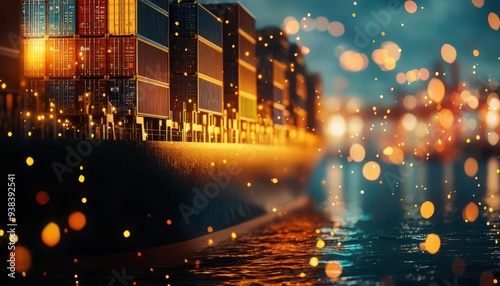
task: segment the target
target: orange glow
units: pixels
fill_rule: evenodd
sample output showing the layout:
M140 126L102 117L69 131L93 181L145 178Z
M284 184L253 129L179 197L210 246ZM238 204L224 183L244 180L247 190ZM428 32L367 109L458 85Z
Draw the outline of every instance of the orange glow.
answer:
M380 175L381 171L380 166L379 164L373 161L369 161L364 165L362 170L364 177L368 180L373 181L377 180Z
M493 12L490 12L488 16L488 22L490 26L493 30L499 30L500 26L500 20L497 14Z
M341 22L333 21L329 24L328 29L329 33L333 36L336 37L340 37L344 34L345 30L345 29L344 25Z
M300 28L300 24L294 17L290 16L284 19L284 28L285 32L289 35L293 35L299 32Z
M68 218L68 223L71 229L78 231L82 229L86 224L86 218L84 214L78 211L77 212L73 212Z
M406 11L411 14L415 13L417 10L417 6L415 2L410 0L408 1L406 1L404 5Z
M452 45L448 44L444 44L441 49L441 55L444 61L450 64L452 63L456 60L457 54L456 50Z
M381 48L387 51L387 53L388 57L392 58L396 61L398 61L400 58L401 52L401 48L395 43L391 41L387 41L382 44Z
M465 161L464 166L464 170L468 177L474 177L478 171L478 164L477 160L471 157L470 157Z
M387 57L384 61L384 67L385 69L391 71L389 70L393 70L396 66L396 61L395 59L391 57Z
M476 57L478 57L480 53L478 53L480 52L476 49L473 50L473 55Z
M399 84L404 84L406 81L406 77L405 73L401 72L399 72L396 76L396 80L398 83Z
M360 162L364 159L366 154L365 149L363 146L357 143L356 143L352 145L350 149L350 155L352 159L356 162Z
M380 66L384 65L385 60L388 56L388 52L382 49L377 49L372 52L372 58L375 63Z
M430 233L432 234L427 235L425 242L425 248L428 253L433 254L437 253L439 251L441 244L440 238L438 235L434 234Z
M416 116L410 113L408 113L404 115L402 119L402 125L405 130L409 131L413 131L416 127L418 123L418 120Z
M466 267L466 263L464 259L459 257L454 260L452 266L452 270L454 274L454 275L459 276L463 275L465 271Z
M342 53L339 58L339 61L342 68L348 71L354 72L358 72L364 70L368 65L368 60L365 54L350 50L347 50Z
M44 205L46 204L50 201L50 197L48 193L44 191L39 191L36 195L35 200L36 198L36 202L40 205Z
M212 226L208 226L207 228L207 232L210 233L214 232L213 231L213 227Z
M60 230L59 226L55 223L53 222L49 222L43 229L41 234L42 240L47 246L52 247L58 244L60 240Z
M29 250L25 247L17 244L14 252L15 254L15 271L19 273L26 272L31 268L32 260L31 254Z
M425 68L421 68L419 71L419 79L424 81L428 79L429 77L429 71Z
M438 103L441 102L444 97L445 93L445 87L443 83L440 79L436 78L432 78L429 82L427 90L430 98Z
M334 279L340 277L342 273L342 269L343 269L340 263L336 261L330 261L326 264L325 268L325 272L328 278Z
M448 109L442 109L439 113L438 119L439 117L439 123L445 128L450 128L452 125L453 127L454 120L454 116L452 112Z
M398 147L393 147L393 151L392 152L388 157L391 163L395 165L401 165L404 160L404 153L402 149Z
M425 201L421 206L420 211L421 216L426 219L429 219L434 213L435 208L433 203L429 201Z
M475 203L471 202L464 208L464 209L462 213L463 217L463 219L469 222L475 222L479 215L479 209L477 205Z
M482 8L484 4L484 0L472 0L472 4L476 7L478 8Z

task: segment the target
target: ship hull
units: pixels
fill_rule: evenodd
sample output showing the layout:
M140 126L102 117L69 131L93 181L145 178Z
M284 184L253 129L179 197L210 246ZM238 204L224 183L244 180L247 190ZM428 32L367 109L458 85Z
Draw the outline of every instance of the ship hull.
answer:
M165 263L180 259L189 252L233 237L303 203L306 185L317 155L314 148L233 144L162 142L142 142L95 140L22 140L8 139L1 142L2 173L7 178L8 174L15 174L15 232L17 236L16 247L23 246L31 256L30 272L44 272L84 266L103 267L117 267L148 262ZM1 236L2 244L7 245L10 236ZM8 231L12 220L0 225ZM75 213L81 214L76 221L69 218Z

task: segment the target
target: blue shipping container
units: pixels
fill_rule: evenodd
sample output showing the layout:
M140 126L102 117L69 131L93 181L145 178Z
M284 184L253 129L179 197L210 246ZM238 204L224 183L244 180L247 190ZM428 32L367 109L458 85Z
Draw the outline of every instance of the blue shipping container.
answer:
M49 18L48 29L48 34L51 36L73 36L76 32L76 5L75 0L49 0L48 5L48 14Z
M46 30L46 4L44 0L26 0L22 2L21 13L21 33L23 37L41 37L45 36Z
M49 101L55 104L55 110L58 111L62 110L66 114L70 113L71 114L78 113L79 111L76 105L77 101L76 90L76 80L57 79L55 80L49 80L48 85L48 89Z
M166 48L168 48L169 28L169 24L168 17L166 13L162 13L143 1L138 1L138 15L137 24L138 34L143 37L149 40Z
M108 90L109 100L114 107L115 107L118 114L132 115L135 113L136 99L136 81L128 79L113 79L108 82Z
M198 12L198 32L200 36L206 39L216 45L222 48L222 24L220 20L215 16L203 7L199 5Z

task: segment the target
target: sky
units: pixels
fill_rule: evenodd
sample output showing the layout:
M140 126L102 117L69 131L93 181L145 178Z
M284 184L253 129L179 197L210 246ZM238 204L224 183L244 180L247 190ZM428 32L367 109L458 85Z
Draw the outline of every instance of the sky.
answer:
M500 0L416 0L409 3L405 0L336 0L239 0L256 18L257 29L267 26L278 26L287 30L286 22L295 19L300 24L299 29L288 29L289 42L296 42L308 48L309 52L305 57L308 71L321 73L325 96L342 96L359 98L362 103L392 106L399 103L397 93L413 93L420 89L426 88L429 81L434 75L436 64L442 64L445 69L450 68L450 61L459 66L461 80L472 83L474 79L482 81L500 81L500 31L494 22L491 26L487 16L492 12L496 15L500 15ZM373 60L372 53L388 42L395 43L401 49L395 66L391 65L381 67ZM410 82L398 83L396 74L422 69L423 67L430 73L429 77ZM343 58L350 65L363 54L367 62L359 72L359 66L344 68L340 62ZM445 55L453 54L453 47L456 52L456 57L451 59L442 57L441 49L446 44L450 45L452 50L445 48ZM333 28L333 34L324 29L325 17ZM346 51L356 51L355 58L350 54L341 55ZM416 4L416 11L411 10L411 4ZM217 2L236 2L223 0Z

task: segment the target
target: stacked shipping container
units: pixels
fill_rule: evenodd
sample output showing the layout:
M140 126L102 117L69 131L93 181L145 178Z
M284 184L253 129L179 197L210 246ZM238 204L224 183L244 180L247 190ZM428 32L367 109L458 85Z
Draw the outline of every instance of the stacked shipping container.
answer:
M115 114L128 116L135 114L152 118L167 119L169 111L168 0L23 0L21 5L22 15L21 32L23 39L24 76L33 82L29 84L28 94L39 96L38 101L52 103L55 109L69 115L89 114L94 115L103 115L109 102L114 108ZM31 105L38 113L49 112L48 105Z
M222 115L223 107L223 65L222 42L222 29L221 20L195 1L178 3L171 3L170 14L171 19L170 23L171 55L172 62L171 79L172 98L171 102L174 119L181 121L178 114L183 112L183 104L187 104L188 113L194 110L192 103L196 104L196 109L206 114Z

